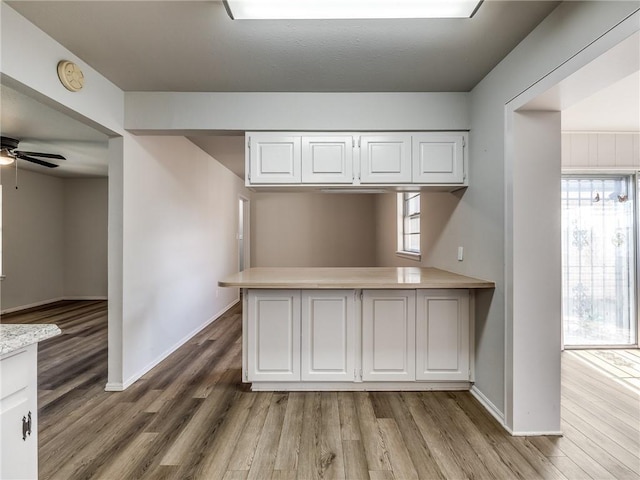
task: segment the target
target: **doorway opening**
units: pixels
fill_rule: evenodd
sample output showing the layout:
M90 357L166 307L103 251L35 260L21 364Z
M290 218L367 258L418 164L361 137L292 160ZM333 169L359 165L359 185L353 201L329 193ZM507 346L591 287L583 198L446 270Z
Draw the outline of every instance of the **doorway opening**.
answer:
M561 183L562 187L562 268L563 342L566 347L627 347L637 345L636 296L636 268L637 227L635 207L635 179L633 175L563 175Z

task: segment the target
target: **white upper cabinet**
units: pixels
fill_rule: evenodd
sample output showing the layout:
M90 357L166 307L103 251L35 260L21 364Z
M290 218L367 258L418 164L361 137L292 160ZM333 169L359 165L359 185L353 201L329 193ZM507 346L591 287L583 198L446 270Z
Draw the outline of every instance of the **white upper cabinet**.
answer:
M364 184L403 184L412 182L411 139L411 134L386 134L382 135L362 135L359 142L360 148L360 182Z
M353 172L353 136L302 136L302 183L315 184L350 184L354 181Z
M250 135L247 143L248 173L248 179L251 184L293 184L301 182L301 136L265 133L255 133Z
M464 163L464 148L466 144L466 134L460 133L444 133L431 132L413 135L413 152L412 156L413 166L413 182L421 184L463 184L465 180Z
M467 185L467 132L366 133L354 132L248 132L246 146L246 186L275 188L281 186L284 191L296 187L321 189L327 186L380 187L401 189L409 185L440 191L455 190Z

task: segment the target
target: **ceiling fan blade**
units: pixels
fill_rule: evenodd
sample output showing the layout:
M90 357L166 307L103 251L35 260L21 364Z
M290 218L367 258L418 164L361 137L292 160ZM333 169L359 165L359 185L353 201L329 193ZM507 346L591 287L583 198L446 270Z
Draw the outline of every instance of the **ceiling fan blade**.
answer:
M37 152L33 152L17 150L13 153L20 154L30 156L34 156L44 158L49 158L53 159L66 160L64 156L56 154L45 153Z
M31 156L24 155L24 152L13 152L16 153L17 158L31 162L45 167L52 168L56 168L59 166L58 165L38 159L30 157Z

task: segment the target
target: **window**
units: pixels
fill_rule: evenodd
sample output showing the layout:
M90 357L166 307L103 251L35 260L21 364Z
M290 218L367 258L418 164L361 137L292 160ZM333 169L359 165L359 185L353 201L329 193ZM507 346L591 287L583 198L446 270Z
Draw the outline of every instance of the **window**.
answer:
M398 235L397 254L401 256L408 257L413 259L420 260L420 192L410 192L406 193L397 193L398 211Z

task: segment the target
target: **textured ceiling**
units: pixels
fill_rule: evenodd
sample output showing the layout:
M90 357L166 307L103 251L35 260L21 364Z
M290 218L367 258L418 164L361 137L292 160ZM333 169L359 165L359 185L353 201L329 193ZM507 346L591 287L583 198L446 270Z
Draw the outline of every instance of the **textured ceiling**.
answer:
M14 138L20 141L19 149L24 150L60 154L66 157L67 161L56 161L61 167L50 169L21 160L17 161L19 167L51 175L63 177L86 176L106 176L108 172L107 161L107 136L56 110L47 105L43 104L12 88L2 84L0 88L0 130L3 136ZM12 168L4 166L3 171Z
M502 1L486 0L472 19L261 21L231 21L220 1L9 1L12 7L125 91L208 91L390 92L469 91L559 3L546 1Z

